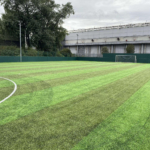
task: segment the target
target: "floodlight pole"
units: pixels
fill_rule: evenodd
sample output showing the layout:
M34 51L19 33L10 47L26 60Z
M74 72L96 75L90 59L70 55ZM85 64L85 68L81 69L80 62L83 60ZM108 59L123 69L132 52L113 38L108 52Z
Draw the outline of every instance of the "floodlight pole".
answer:
M21 21L19 21L19 25L20 35L20 62L22 62L22 52L21 39Z

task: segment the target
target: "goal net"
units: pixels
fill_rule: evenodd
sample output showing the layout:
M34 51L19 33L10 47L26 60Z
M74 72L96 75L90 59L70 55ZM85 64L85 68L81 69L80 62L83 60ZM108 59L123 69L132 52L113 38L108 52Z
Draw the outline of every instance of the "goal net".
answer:
M116 55L115 60L115 62L132 62L136 63L137 61L136 55Z

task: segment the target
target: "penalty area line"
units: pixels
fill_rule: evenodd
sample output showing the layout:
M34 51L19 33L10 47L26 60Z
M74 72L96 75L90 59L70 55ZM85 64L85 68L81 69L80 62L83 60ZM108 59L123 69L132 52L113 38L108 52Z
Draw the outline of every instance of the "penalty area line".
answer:
M13 81L9 79L1 77L0 78L3 79L7 80L13 83L15 87L14 88L13 92L11 94L1 101L0 100L0 104L7 100L8 99L16 92L17 88L17 84Z

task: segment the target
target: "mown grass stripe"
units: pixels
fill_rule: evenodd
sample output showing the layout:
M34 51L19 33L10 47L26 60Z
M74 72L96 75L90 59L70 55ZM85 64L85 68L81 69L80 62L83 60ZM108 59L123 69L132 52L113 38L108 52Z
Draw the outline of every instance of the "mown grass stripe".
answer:
M55 66L51 65L41 66L40 65L36 67L29 67L31 66L24 68L15 68L17 69L12 68L8 70L3 69L5 70L0 70L0 73L7 72L21 71L28 70L33 70L42 69L40 68L44 69L48 69L59 68L64 67L64 65L60 66L57 66L53 65ZM81 65L80 64L76 65L78 64L71 65L67 65L69 64L65 65L66 68L76 67L80 67ZM94 65L88 64L83 65L86 66L92 66ZM100 63L99 65L101 65Z
M45 61L47 62L42 61L40 62L20 62L22 63L18 62L16 62L12 63L14 62L6 63L1 63L2 65L1 64L0 68L10 67L14 66L15 67L21 67L19 66L23 67L29 65L36 65L34 66L43 65L51 64L58 65L56 64L60 65L60 63L63 64L69 63L70 64L78 64L81 62L77 61L60 61L62 62L56 61ZM85 62L82 63L86 64L89 63L87 62L89 61Z
M13 65L13 63L8 67L9 66L2 64L0 67L0 71L1 69L5 69L9 68L8 69L13 67L14 68L19 68L24 67L22 68L30 66L34 67L43 66L52 66L50 65L54 66L58 66L69 65L78 65L83 64L81 65L95 64L95 65L98 64L112 64L112 62L87 62L89 61L81 62L76 61L72 62L64 61L62 62L53 62L41 63L43 62L37 63L39 62L33 63L31 65L31 61L30 63L23 62L24 65L16 65L19 63L14 63Z
M58 103L69 99L90 91L110 83L133 74L136 73L143 71L143 73L146 68L146 66L144 67L143 65L143 68L137 68L120 71L108 74L109 75L95 77L83 80L58 86L51 88L46 89L39 91L21 95L13 97L1 105L0 104L1 123L3 124L9 122L13 120L42 109L46 107L54 105ZM33 90L31 91L33 91L38 87L33 85ZM7 114L5 113L3 112L7 112ZM54 95L53 96L53 97L50 96Z
M44 65L38 64L40 65L26 65L25 67L19 66L21 67L16 66L15 68L15 66L11 66L11 68L7 69L9 68L3 68L1 69L0 67L0 72L3 71L9 71L13 70L17 71L18 70L29 69L34 68L32 69L36 68L39 69L37 68L44 67L48 67L52 68L57 67L58 68L59 67L63 67L64 65L64 64L53 64L47 63L49 64L42 64ZM69 66L67 67L72 66L77 66L81 65L77 63L72 64L68 63L66 63L65 62L65 66ZM85 64L85 66L89 65L93 65L91 63L82 63L83 67ZM95 63L94 65L100 65L105 63ZM111 63L106 63L109 64L113 64Z
M12 63L14 62L8 63L3 63L1 64L9 67L17 65L15 66L24 66L29 65L33 64L31 65L45 64L61 64L59 63L64 64L68 63L72 64L76 64L74 63L78 64L82 64L80 63L85 64L91 63L89 64L94 63L92 64L97 63L111 63L113 62L108 62L94 61L44 61L46 62L42 61L36 62L38 61L34 62L20 62L22 63L18 62L16 62Z
M26 84L29 83L34 84L34 83L42 80L42 82L47 80L50 80L58 78L70 77L73 76L87 73L91 72L91 73L93 72L107 70L111 68L115 68L118 69L116 68L121 67L118 65L116 66L102 66L98 68L99 67L92 69L84 69L84 70L82 69L77 71L75 70L76 71L66 72L62 72L54 74L50 74L41 76L42 75L32 76L34 77L30 76L29 76L22 78L13 79L17 84L18 85ZM8 87L9 85L9 83L6 84L6 82L3 83L1 80L0 88L3 87ZM136 68L133 66L127 65L127 68L134 68L132 67ZM121 65L122 68L124 69L124 66L125 66L126 69L126 65ZM136 67L138 67L137 65ZM11 77L10 79L12 79Z
M150 107L150 103L149 99L150 95L149 88L150 90L150 81L149 81L135 93L121 106L112 114L101 124L93 131L78 144L71 150L86 150L84 149L93 150L103 150L108 149L106 150L113 149L117 150L122 149L131 149L138 150L136 149L143 150L149 150L150 148L149 142L150 126L150 113L149 109Z
M61 73L66 72L76 71L85 70L93 69L92 70L95 68L96 69L98 69L109 66L115 67L113 66L119 66L115 64L110 65L104 64L106 65L92 66L88 66L90 67L84 66L81 68L72 68L68 70L68 69L61 70L57 70L51 71L50 70L46 71L46 70L42 72L37 72L31 73L29 72L24 75L24 74L11 75L11 74L7 76L4 77L8 77L12 79L18 78L16 79L21 78L23 78L28 76L33 77L41 75L40 76L42 75L51 74ZM124 66L123 64L122 66Z
M93 77L105 75L110 73L127 69L132 68L134 67L132 66L121 66L121 68L118 66L111 69L110 68L112 67L105 68L98 70L94 70L94 72L91 70L88 71L90 72L85 72L85 69L83 73L84 74L79 74L70 76L68 80L68 76L66 77L61 78L57 78L50 80L45 80L43 81L39 80L36 82L35 82L35 78L34 81L35 83L30 82L29 79L25 80L25 82L29 82L28 84L26 83L22 84L18 84L18 82L17 81L18 87L18 89L15 95L21 95L26 93L30 93L34 88L34 92L37 91L49 88L50 86L52 87L62 85L73 82L80 81L90 78L94 78ZM6 84L4 80L4 84L0 85L6 87L1 88L3 87L0 88L2 92L1 93L2 96L5 98L8 92L6 91L10 91L12 87L7 87L6 85L10 85L9 84L9 83ZM35 84L34 87L33 84ZM15 79L14 81L16 82ZM136 67L138 67L137 65ZM57 77L56 75L55 77ZM46 81L46 85L45 83ZM35 87L36 85L36 89Z
M20 74L33 73L46 71L51 70L49 71L62 70L66 69L70 70L68 69L78 68L82 68L83 66L82 65L78 66L70 67L72 66L67 67L65 64L64 67L58 68L45 68L47 69L43 68L45 69L41 68L40 70L34 69L36 70L24 70L20 71L22 70L18 71L8 72L0 73L0 76L4 76L8 75L12 74L10 75L16 74ZM87 65L87 67L92 66L96 66L94 65Z
M131 76L123 76L126 77L122 79L117 77L116 82L111 83L102 87L89 92L79 96L71 100L65 101L54 106L40 111L5 125L0 126L0 148L6 149L10 146L12 150L23 149L33 149L31 150L38 149L70 149L82 139L83 137L88 135L94 128L111 114L115 110L121 105L130 97L150 79L149 72L150 74L150 69L145 69L147 70L139 72L129 75ZM126 93L123 97L122 94L124 92ZM142 78L143 74L145 78Z
M29 65L35 65L33 66L44 65L51 64L58 65L56 64L60 65L60 63L63 64L82 64L80 63L84 64L99 63L111 63L109 62L98 62L84 61L85 62L81 61L60 61L62 62L58 61L48 61L44 62L40 61L42 62L31 62L33 63L29 62L25 62L17 63L19 62L15 63L10 62L12 63L1 63L0 69L1 68L10 67L11 69L12 66L17 67L21 67L19 66L23 67Z

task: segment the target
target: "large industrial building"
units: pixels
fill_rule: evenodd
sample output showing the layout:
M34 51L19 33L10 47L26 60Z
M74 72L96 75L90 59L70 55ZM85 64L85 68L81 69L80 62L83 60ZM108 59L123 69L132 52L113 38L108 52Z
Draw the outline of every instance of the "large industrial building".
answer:
M66 36L64 41L63 42L64 47L66 47L70 49L72 53L77 55L78 56L100 57L102 56L102 55L101 51L103 46L107 46L109 50L109 53L125 53L126 48L128 44L132 44L135 45L135 53L142 53L140 54L150 53L150 23L140 23L136 24L132 24L115 26L114 26L95 28L85 29L75 30L69 31L69 35Z

